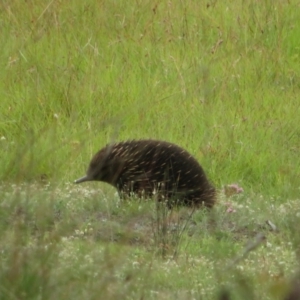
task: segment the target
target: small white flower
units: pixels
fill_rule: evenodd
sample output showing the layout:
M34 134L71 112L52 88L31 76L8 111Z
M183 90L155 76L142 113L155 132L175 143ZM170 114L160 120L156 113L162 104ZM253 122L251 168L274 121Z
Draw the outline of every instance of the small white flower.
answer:
M139 267L140 263L139 265L139 262L135 261L132 263L133 267Z
M272 246L272 244L268 242L267 241L266 246L269 248L273 247Z

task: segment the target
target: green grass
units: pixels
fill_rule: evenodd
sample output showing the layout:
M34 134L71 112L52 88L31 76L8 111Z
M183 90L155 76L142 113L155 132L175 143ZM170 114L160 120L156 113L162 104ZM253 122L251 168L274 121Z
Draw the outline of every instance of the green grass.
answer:
M222 288L230 290L233 299L282 299L291 279L298 268L300 243L296 225L299 221L300 135L299 117L300 67L300 15L297 1L164 1L156 3L152 1L54 1L2 1L0 5L1 48L0 59L0 175L1 182L0 219L0 294L2 299L99 299L99 294L104 299L175 299L216 299ZM211 180L220 191L219 202L212 213L182 209L178 212L157 211L154 201L120 203L112 188L100 183L74 186L69 183L84 174L90 157L108 142L140 138L157 138L177 143L188 150L200 161ZM233 267L228 267L232 261L243 253L244 245L262 231L266 236L266 241ZM226 197L222 187L235 182L244 188L244 193ZM279 230L275 232L266 224L266 220L273 222ZM236 213L226 213L229 206Z

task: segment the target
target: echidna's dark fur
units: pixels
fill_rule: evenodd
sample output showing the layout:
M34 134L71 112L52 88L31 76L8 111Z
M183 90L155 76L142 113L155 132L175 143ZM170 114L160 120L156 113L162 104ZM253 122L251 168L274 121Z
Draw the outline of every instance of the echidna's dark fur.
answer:
M129 141L108 145L95 154L91 161L87 171L87 175L75 181L75 183L80 183L86 181L102 181L110 184L117 188L121 196L128 196L133 193L140 197L152 197L157 196L159 200L166 199L170 206L171 201L177 201L175 203L192 206L202 206L210 207L214 206L216 193L214 188L209 182L202 168L194 157L185 150L174 144L165 141L149 140L138 140L136 141Z

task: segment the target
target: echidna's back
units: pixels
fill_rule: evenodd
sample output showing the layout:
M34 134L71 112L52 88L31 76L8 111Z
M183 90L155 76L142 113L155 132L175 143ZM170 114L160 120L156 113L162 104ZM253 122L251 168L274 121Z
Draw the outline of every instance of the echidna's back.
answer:
M196 159L185 150L174 144L162 141L150 140L140 140L136 141L127 141L106 146L95 155L91 162L90 167L91 173L101 163L101 170L109 170L113 175L104 175L98 176L98 180L106 181L117 187L121 194L126 195L134 193L140 196L153 196L154 193L162 198L172 199L186 205L204 205L208 207L212 207L215 201L215 190L210 184L206 177L204 171Z

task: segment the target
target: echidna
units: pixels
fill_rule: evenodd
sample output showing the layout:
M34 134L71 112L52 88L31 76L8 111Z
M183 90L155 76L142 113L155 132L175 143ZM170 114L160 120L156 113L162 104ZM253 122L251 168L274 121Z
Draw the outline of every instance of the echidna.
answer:
M203 205L210 208L214 205L216 193L214 188L209 182L205 174L203 169L194 157L185 150L175 144L163 141L153 140L132 140L108 145L95 154L91 161L87 171L87 175L75 181L75 183L81 183L87 181L102 181L110 184L117 188L120 196L129 196L133 193L139 197L158 197L157 199L161 201L165 199L170 207L175 202L180 205L197 206Z

